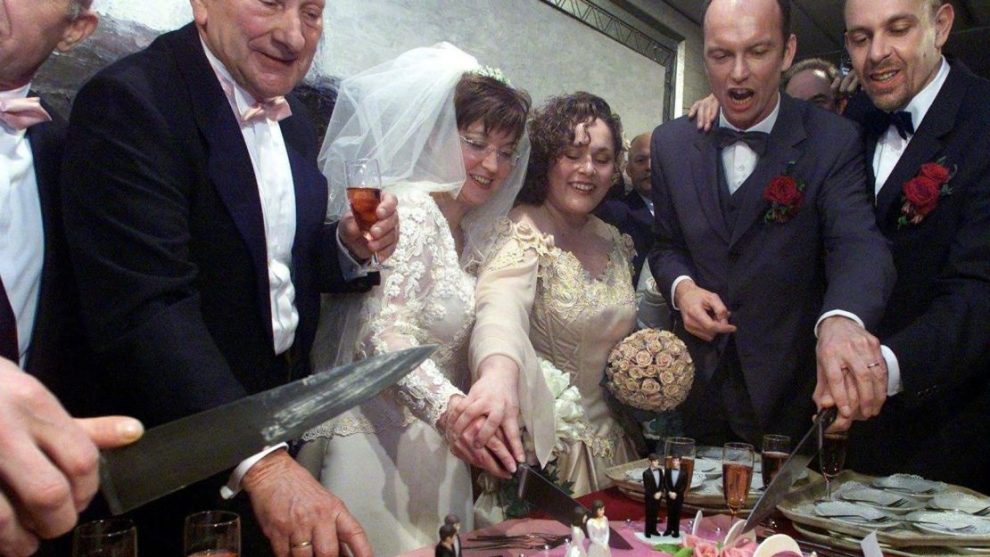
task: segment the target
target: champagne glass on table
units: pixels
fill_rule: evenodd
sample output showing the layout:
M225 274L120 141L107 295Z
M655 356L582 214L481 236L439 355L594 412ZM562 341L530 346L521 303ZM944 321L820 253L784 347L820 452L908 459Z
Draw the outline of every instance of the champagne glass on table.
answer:
M137 557L137 544L136 529L132 521L127 519L108 519L84 523L74 529L72 557Z
M680 470L687 475L688 481L688 485L693 474L696 452L696 445L694 439L685 437L669 437L665 439L664 448L664 470L670 468L674 459L676 458L680 459Z
M722 455L723 471L723 491L726 503L730 511L731 518L730 523L734 523L736 514L746 503L751 484L753 472L755 453L753 445L744 443L726 443L723 447Z
M768 434L763 436L763 443L761 455L761 470L764 488L768 487L784 464L790 455L790 437L785 435Z
M821 437L820 442L819 462L822 475L825 481L826 493L826 500L832 500L832 488L831 481L843 470L846 453L848 438L848 432L820 432Z
M239 517L236 513L224 511L204 511L187 516L185 520L184 535L184 554L188 557L238 557L240 550L240 524Z
M382 189L380 172L378 162L373 159L359 159L346 162L347 186L347 196L355 219L361 232L367 236L371 228L377 221L377 209L381 199ZM371 267L376 270L382 268L376 252L371 255Z

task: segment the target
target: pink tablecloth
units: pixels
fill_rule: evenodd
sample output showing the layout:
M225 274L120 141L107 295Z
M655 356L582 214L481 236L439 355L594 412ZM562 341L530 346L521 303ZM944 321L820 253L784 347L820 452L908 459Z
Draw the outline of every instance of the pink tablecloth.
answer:
M565 544L548 551L538 550L528 550L516 548L500 550L472 550L470 546L478 544L472 540L475 536L496 534L517 535L532 533L542 533L560 535L569 534L570 528L556 521L541 519L515 519L462 535L463 553L465 557L516 557L521 556L560 557L565 554ZM625 539L632 546L632 550L622 550L612 549L612 555L616 557L661 557L667 554L655 551L647 544L636 538L635 533L644 531L643 521L626 522L613 520L611 524L614 531ZM699 531L699 536L707 539L718 540L724 536L729 526L729 517L722 515L705 518ZM402 557L431 557L434 553L433 546L402 554ZM682 519L681 532L691 533L692 517Z

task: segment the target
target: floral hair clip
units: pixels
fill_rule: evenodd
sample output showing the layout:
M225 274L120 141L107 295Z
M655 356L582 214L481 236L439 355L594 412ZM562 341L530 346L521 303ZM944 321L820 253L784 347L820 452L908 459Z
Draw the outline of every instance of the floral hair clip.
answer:
M500 82L508 87L512 87L511 83L500 68L486 65L480 67L472 72L473 73L480 76L490 78Z

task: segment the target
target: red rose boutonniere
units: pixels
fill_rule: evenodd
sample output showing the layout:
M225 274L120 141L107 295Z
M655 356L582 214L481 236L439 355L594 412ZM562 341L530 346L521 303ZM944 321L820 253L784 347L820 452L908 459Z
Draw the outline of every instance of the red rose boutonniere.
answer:
M791 172L796 162L791 161L788 165L783 175L774 178L766 187L763 194L764 199L770 202L771 206L764 215L764 221L768 223L784 223L790 220L800 208L803 202L803 192L806 186L805 182L792 176Z
M930 213L937 207L940 197L951 195L952 191L949 184L956 171L955 165L950 169L946 164L944 156L937 161L928 163L922 165L918 175L904 183L902 187L903 194L902 199L901 214L897 222L899 228L909 225L917 225Z

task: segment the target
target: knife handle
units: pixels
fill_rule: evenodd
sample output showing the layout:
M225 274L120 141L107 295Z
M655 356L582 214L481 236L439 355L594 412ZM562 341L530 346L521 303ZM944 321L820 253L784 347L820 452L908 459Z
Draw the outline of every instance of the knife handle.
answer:
M819 418L821 426L821 431L825 431L827 429L836 421L838 413L837 408L833 406L822 410L819 414Z

